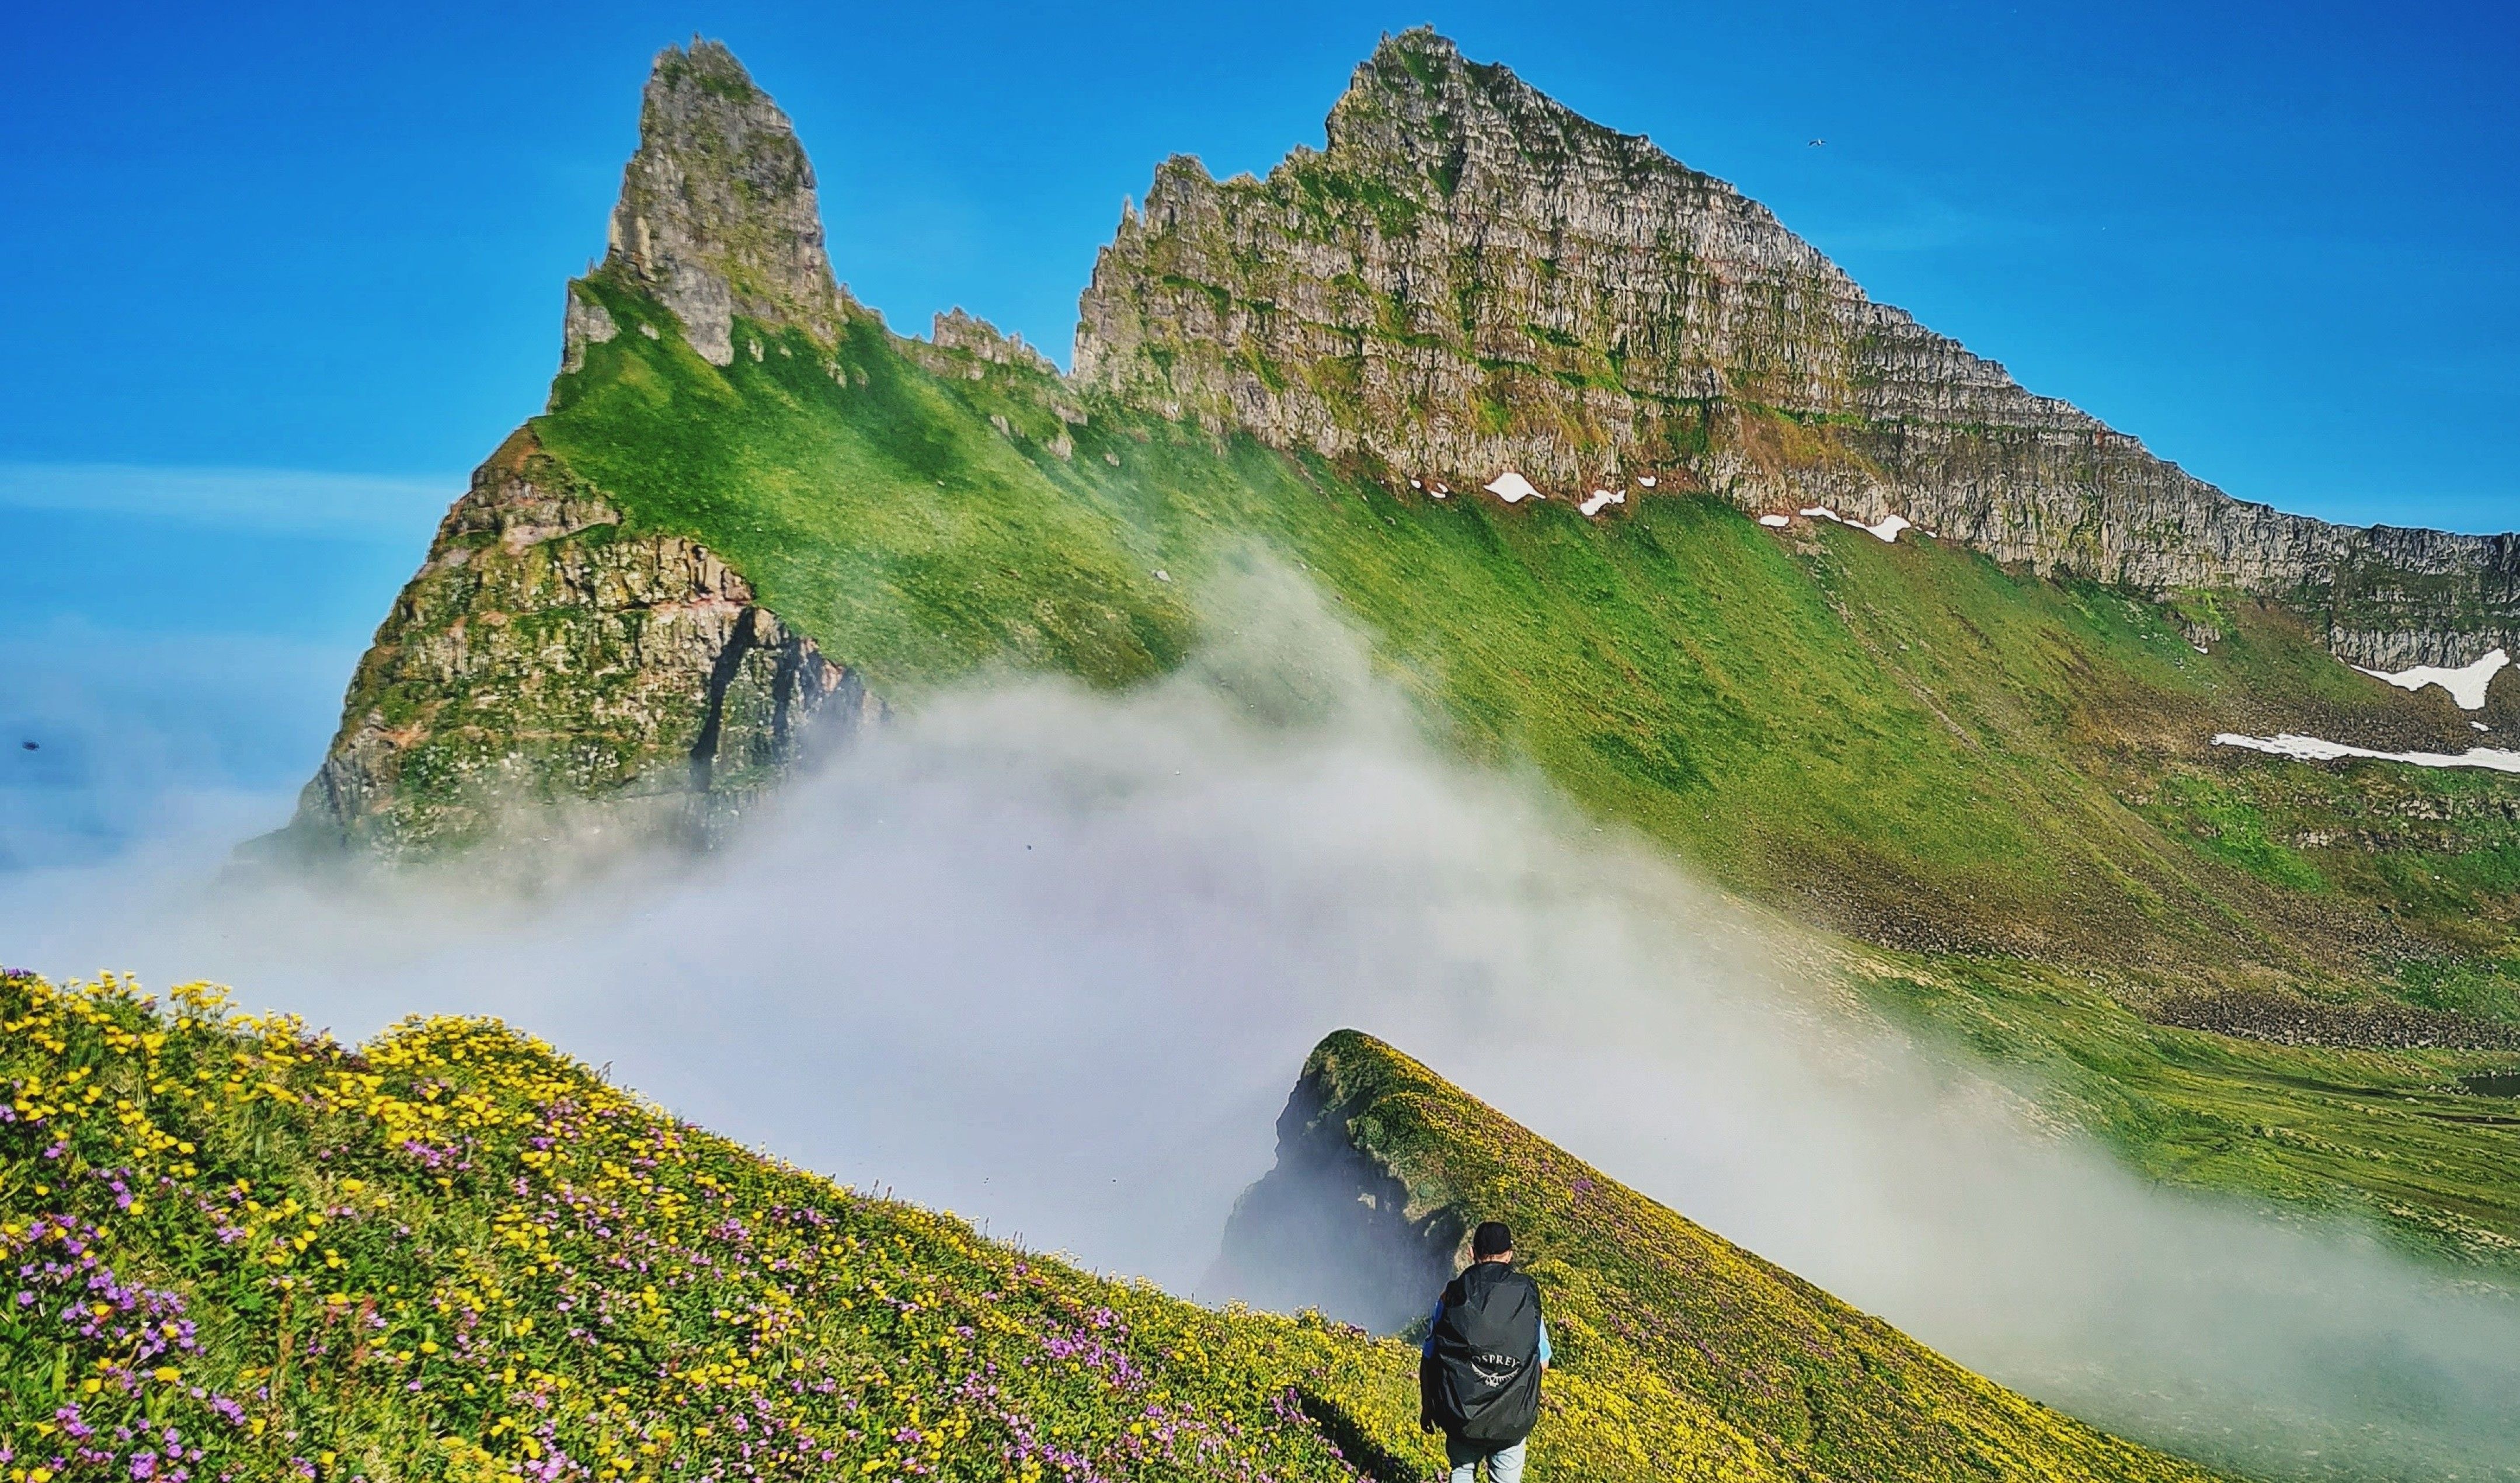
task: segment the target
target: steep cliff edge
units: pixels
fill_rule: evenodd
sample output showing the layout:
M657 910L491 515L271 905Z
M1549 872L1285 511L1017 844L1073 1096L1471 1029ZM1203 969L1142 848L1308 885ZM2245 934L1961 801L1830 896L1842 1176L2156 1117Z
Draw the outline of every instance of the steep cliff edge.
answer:
M470 491L448 512L426 562L404 589L352 680L339 737L301 798L295 832L306 843L357 842L388 857L472 842L488 833L504 811L601 800L616 805L612 823L676 832L705 831L782 774L813 741L838 741L879 708L857 678L755 602L751 585L702 546L678 536L624 533L619 513L519 431L476 472Z
M552 454L529 424L480 466L379 632L351 682L339 730L288 832L292 844L320 848L353 843L388 859L479 841L512 810L604 804L608 827L702 837L781 776L816 742L840 741L881 708L859 677L759 602L753 582L690 534L628 521L618 500ZM660 53L643 97L640 147L627 164L599 279L675 315L690 349L715 367L733 361L736 318L796 329L828 345L856 309L834 282L825 252L812 170L788 121L721 45L701 42ZM625 331L592 281L570 284L563 318L562 378Z
M732 321L739 314L767 326L794 325L829 344L855 306L835 283L826 249L813 170L789 121L721 43L696 40L689 49L669 48L658 56L643 95L640 145L624 171L622 190L609 221L608 255L602 270L642 291L680 319L688 341L705 360L723 367L733 359Z
M1213 180L1193 158L1171 158L1101 256L1082 305L1074 364L1081 382L1289 448L1378 462L1387 476L1473 489L1512 469L1553 493L1711 489L1753 514L1822 504L1871 522L1893 514L2010 562L2159 592L2204 587L2284 599L2314 619L2333 652L2372 667L2469 662L2496 646L2520 647L2520 538L2340 527L2231 499L2064 402L2028 393L1998 366L1866 295L1848 276L1756 202L1648 144L1583 119L1497 66L1470 64L1431 30L1386 39L1328 116L1326 151L1297 150L1264 179Z
M1227 1262L1269 1262L1274 1301L1336 1302L1369 1291L1370 1271L1312 1238L1346 1229L1389 1260L1378 1304L1422 1323L1426 1305L1467 1253L1455 1249L1475 1221L1505 1215L1516 1233L1517 1264L1542 1283L1554 1356L1545 1386L1549 1446L1568 1449L1597 1427L1647 1476L1905 1480L1973 1477L2126 1479L2208 1476L2192 1465L2106 1435L1963 1369L1911 1337L1630 1189L1509 1119L1391 1046L1354 1030L1337 1030L1312 1050L1280 1124L1280 1163L1238 1202L1225 1240Z

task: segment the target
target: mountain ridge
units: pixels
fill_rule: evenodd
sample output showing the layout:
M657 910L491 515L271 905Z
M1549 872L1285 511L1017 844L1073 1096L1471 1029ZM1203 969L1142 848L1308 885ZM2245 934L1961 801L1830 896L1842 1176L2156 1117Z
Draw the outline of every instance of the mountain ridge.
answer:
M450 523L360 668L320 785L308 788L287 843L409 861L564 832L582 810L617 840L712 838L816 750L780 697L813 652L836 738L949 686L1042 674L1115 692L1181 668L1220 620L1220 599L1255 549L1302 572L1441 749L1480 767L1523 768L1606 828L1635 831L1721 888L1890 956L1850 980L1867 1001L1974 1048L2038 1065L2039 1096L2158 1176L2366 1215L2428 1251L2503 1265L2520 1246L2510 1132L2458 1092L2520 1020L2520 805L2509 779L2372 761L2310 763L2216 744L2218 735L2297 733L2397 753L2453 753L2520 729L2520 681L2498 674L2473 710L2355 672L2298 607L2227 591L2147 594L2028 568L1913 531L1890 540L1816 515L1759 518L1676 477L1605 510L1417 489L1370 457L1273 447L1238 427L1139 406L1057 370L970 315L940 315L931 340L894 336L871 310L797 291L735 306L738 264L704 241L678 258L725 275L726 344L701 346L637 263L610 259L568 287L572 334L547 408L480 479L510 489L508 464L528 449L516 517ZM660 64L660 86L718 90L680 112L733 107L782 182L804 182L755 88ZM1779 437L1838 433L1777 416L1755 424ZM2308 1023L2339 1049L2286 1048Z
M1386 37L1328 114L1326 151L1297 150L1264 178L1216 182L1188 156L1168 160L1099 258L1079 312L1077 380L1213 426L1238 426L1280 447L1373 458L1397 476L1473 489L1512 469L1570 498L1597 486L1648 498L1632 480L1714 490L1752 515L1823 505L1869 525L1892 516L2043 573L2089 577L2159 594L2213 587L2292 601L2320 622L2330 651L2368 667L2469 663L2495 647L2520 650L2520 537L2331 524L2228 496L2065 402L2026 391L1996 364L1868 296L1845 273L1753 200L1636 137L1586 120L1497 66L1470 64L1442 36L1425 27Z
M68 1483L198 1477L572 1483L701 1478L1215 1479L1397 1483L1435 1472L1437 1451L1417 1429L1414 1347L1320 1318L1209 1309L983 1235L956 1216L854 1191L692 1126L500 1021L411 1017L353 1048L282 1015L236 1016L215 985L184 984L162 1008L126 979L62 986L13 970L0 974L0 1067L17 1106L0 1124L0 1247L29 1293L0 1319L0 1460ZM1533 1227L1535 1259L1561 1288L1558 1360L1530 1474L1538 1479L1958 1480L2009 1461L2061 1480L2199 1480L2205 1468L2108 1435L1994 1384L1765 1264L1726 1308L1689 1311L1717 1340L1819 1381L1826 1434L1761 1370L1626 1367L1580 1298L1592 1256L1553 1214ZM1791 1333L1816 1306L1861 1353L1785 1355L1767 1327ZM1499 1131L1499 1116L1411 1062L1417 1099ZM1577 1229L1615 1247L1640 1236L1617 1220ZM1514 1149L1585 1166L1516 1128Z
M1329 113L1327 151L1297 150L1264 181L1215 183L1184 156L1165 162L1144 211L1131 207L1082 297L1072 377L959 310L938 316L932 339L895 338L837 283L826 251L814 172L788 119L722 44L701 40L660 51L642 95L640 143L624 169L602 265L567 289L554 398L623 327L601 284L656 303L700 360L724 370L737 356L736 322L801 330L823 357L856 326L918 357L956 351L1056 378L1059 423L1080 426L1095 392L1300 452L1375 462L1366 474L1401 491L1413 456L1462 465L1414 481L1472 489L1509 463L1639 501L1706 490L1746 511L1823 509L1867 524L1894 516L2051 575L2101 577L2154 593L2214 576L2241 595L2277 596L2318 623L2325 648L2369 668L2470 661L2498 643L2520 652L2520 537L2338 527L2229 500L2062 402L2023 391L2002 370L1864 292L1755 201L1635 137L1596 125L1424 28L1385 38ZM791 758L781 699L767 698L774 738L747 766L722 767L702 739L744 653L814 645L813 637L731 623L648 679L636 642L577 670L621 695L684 696L650 717L613 704L604 729L637 737L578 758L500 755L496 733L459 721L499 701L445 703L455 691L523 696L546 688L532 671L551 648L499 652L517 604L462 622L462 601L437 600L448 626L433 644L404 644L429 585L471 558L451 524L385 623L346 700L340 735L299 811L299 839L476 840L499 806L550 804L636 786L696 794L698 820L731 816ZM1504 390L1453 397L1508 418L1493 430L1470 428L1428 388L1461 390L1461 337L1423 332L1427 313L1350 273L1387 216L1405 227L1442 218L1456 195L1506 201L1465 250L1502 266L1504 294L1571 330L1472 316ZM2182 498L2093 521L2104 490L2080 515L1986 494L2010 454L1949 486L1903 474L1881 446L1966 435L2006 410L2034 445L2084 437ZM1530 251L1529 182L1552 170L1584 183L1552 240L1609 230L1691 247L1622 267L1607 292L1552 299L1542 289L1570 275ZM1273 202L1311 235L1258 232L1293 264L1282 298L1311 297L1300 329L1231 282L1152 268L1219 265L1183 221L1249 217ZM727 600L706 581L647 582L633 595L537 599L579 630L710 609ZM1284 380L1290 342L1330 371L1394 350L1392 378L1419 378L1398 406L1363 393L1358 415L1342 416L1313 379ZM1739 289L1763 272L1786 286L1778 301L1812 340L1779 339ZM1381 337L1337 321L1332 290L1369 298L1401 328ZM1895 355L1863 358L1822 332L1852 307ZM1599 301L1623 312L1657 303L1660 315L1616 319L1616 367L1597 347ZM480 793L496 802L403 805L405 772L430 791ZM2146 522L2208 551L2128 542L2125 527ZM2204 645L2225 629L2209 593L2187 632ZM528 703L510 730L549 737L561 723ZM1618 468L1663 437L1658 474ZM1874 415L1923 407L1936 433ZM1075 440L1062 427L1044 444L1071 458ZM701 569L659 548L657 569ZM1391 182L1440 185L1442 202ZM859 676L859 659L814 659ZM771 603L759 622L793 625Z

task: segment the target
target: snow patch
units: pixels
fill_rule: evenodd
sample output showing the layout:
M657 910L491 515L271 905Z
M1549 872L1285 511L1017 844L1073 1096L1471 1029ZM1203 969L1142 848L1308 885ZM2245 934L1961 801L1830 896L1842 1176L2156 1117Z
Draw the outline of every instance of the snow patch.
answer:
M2443 688L2460 708L2473 711L2483 708L2492 678L2512 661L2504 650L2498 647L2468 665L2458 667L2417 666L2392 673L2353 666L2365 674L2411 693L2431 684Z
M1772 528L1782 528L1790 524L1790 517L1779 514L1770 514L1758 517L1758 524Z
M1649 475L1644 475L1638 479L1639 484L1645 489L1653 489L1656 484L1656 477Z
M2287 733L2269 739L2227 733L2214 737L2214 745L2240 747L2306 761L2327 761L2350 757L2385 760L2431 768L2478 768L2520 775L2520 751L2475 746L2460 754L2381 751Z
M1866 531L1886 543L1895 543L1900 532L1912 527L1912 522L1900 515L1889 515L1877 523L1868 524L1842 517L1828 507L1808 507L1797 512L1807 518L1825 519Z
M1579 507L1580 513L1587 517L1597 516L1604 507L1613 504L1623 504L1627 501L1624 492L1616 492L1605 489L1596 489Z
M1507 503L1515 504L1525 499L1546 497L1518 472L1508 470L1484 487Z

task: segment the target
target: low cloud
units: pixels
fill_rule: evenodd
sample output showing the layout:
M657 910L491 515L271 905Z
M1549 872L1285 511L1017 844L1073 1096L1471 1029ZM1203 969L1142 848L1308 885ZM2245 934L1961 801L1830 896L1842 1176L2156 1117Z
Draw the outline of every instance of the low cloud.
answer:
M0 463L0 509L146 517L152 520L282 532L388 537L430 528L467 482L461 475L404 478L315 471L163 467L101 464Z
M1308 1047L1340 1024L1379 1034L1610 1173L1987 1371L2097 1421L2190 1452L2300 1476L2514 1476L2520 1315L2503 1295L2452 1285L2351 1233L2148 1188L2090 1146L2034 1133L2013 1101L1960 1068L1851 1015L1773 924L1693 885L1661 855L1570 812L1534 781L1452 761L1301 585L1264 570L1234 592L1204 662L1177 678L1117 697L1041 681L942 696L789 792L731 848L707 859L583 863L601 878L519 894L433 878L211 887L180 865L0 903L0 956L60 971L128 966L159 983L206 975L358 1038L409 1011L499 1013L701 1122L854 1184L958 1210L995 1232L1188 1290L1210 1265L1233 1197L1271 1164L1274 1120Z

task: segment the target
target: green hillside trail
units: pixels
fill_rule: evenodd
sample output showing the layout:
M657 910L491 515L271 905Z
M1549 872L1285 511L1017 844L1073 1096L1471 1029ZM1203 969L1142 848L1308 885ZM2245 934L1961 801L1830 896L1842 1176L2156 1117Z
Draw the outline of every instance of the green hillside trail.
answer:
M300 1480L1123 1479L1417 1480L1437 1472L1439 1457L1416 1426L1415 1345L1321 1319L1205 1308L977 1235L963 1219L847 1189L693 1127L497 1021L413 1018L353 1049L286 1018L230 1015L221 990L189 984L160 1009L125 980L65 986L15 973L0 980L0 1242L23 1297L0 1308L0 1441L12 1483ZM1303 1084L1407 1179L1417 1199L1514 1208L1530 1269L1547 1287L1557 1349L1530 1475L1538 1479L2203 1479L2200 1468L2105 1435L1979 1377L1533 1138L1380 1043L1344 1031L1314 1052Z
M722 47L671 48L656 62L605 263L572 284L551 403L483 464L350 683L340 732L283 847L418 860L532 835L518 820L589 809L655 837L719 839L814 750L951 687L1046 672L1115 690L1181 667L1217 623L1226 578L1256 563L1298 571L1370 642L1379 675L1458 755L1536 774L1605 826L1638 832L1757 909L1796 921L1869 1008L1957 1045L2155 1177L2366 1219L2422 1251L2507 1272L2520 1258L2520 1104L2493 1091L2520 1065L2520 776L2362 757L2308 761L2216 740L2294 735L2440 759L2520 734L2520 680L2498 673L2466 709L2439 686L2403 690L2369 674L2520 644L2503 580L2514 543L2431 532L2339 529L2231 500L1863 292L1755 202L1643 143L1583 119L1428 32L1406 33L1361 66L1325 137L1258 181L1169 160L1096 268L1072 375L958 310L923 339L896 335L832 279L810 166L785 116ZM1543 496L1508 503L1483 488L1508 458Z

